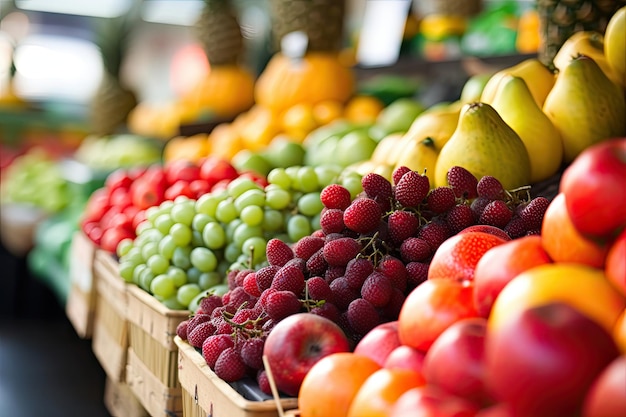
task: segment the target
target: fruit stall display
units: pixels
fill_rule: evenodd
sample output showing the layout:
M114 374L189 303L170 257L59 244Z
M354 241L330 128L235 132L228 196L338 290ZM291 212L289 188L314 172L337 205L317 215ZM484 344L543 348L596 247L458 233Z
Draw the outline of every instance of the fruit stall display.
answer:
M206 137L167 142L163 149L163 161L134 163L105 174L100 187L90 193L75 225L95 253L92 289L104 292L103 270L120 293L116 319L124 323L119 345L124 354L115 367L116 383L124 383L150 415L281 416L288 412L303 417L445 415L472 416L625 416L623 388L626 383L626 197L622 181L626 176L626 84L623 62L625 7L610 20L602 39L590 33L588 44L575 33L555 57L555 72L533 57L483 78L481 86L464 89L458 101L424 108L414 99L400 99L386 106L371 97L357 96L350 82L338 89L329 75L340 63L320 38L320 51L299 56L301 63L317 65L315 71L293 74L294 58L276 54L256 84L255 104L231 123L222 124ZM278 28L286 31L302 10L277 1ZM324 109L328 117L315 119L315 109ZM102 147L88 143L100 157ZM34 182L28 178L16 192Z

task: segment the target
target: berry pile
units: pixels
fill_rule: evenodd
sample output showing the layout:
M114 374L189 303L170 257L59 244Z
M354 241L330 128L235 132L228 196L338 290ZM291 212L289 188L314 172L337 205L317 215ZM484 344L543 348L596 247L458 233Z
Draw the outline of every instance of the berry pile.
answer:
M378 324L396 319L408 293L426 279L430 260L437 249L447 238L472 225L486 224L501 228L513 238L538 232L548 200L543 197L530 198L529 187L517 190L504 190L498 180L489 176L478 179L462 167L453 167L448 174L449 186L431 188L428 177L402 166L393 172L393 183L373 172L361 177L362 191L354 196L343 184L335 183L325 186L319 195L323 208L319 219L320 229L290 244L278 238L269 239L265 248L267 264L259 268L243 268L230 270L228 274L228 291L221 298L213 295L202 300L195 316L180 325L178 335L200 350L209 365L225 381L234 381L249 375L256 377L262 390L269 393L261 358L265 339L275 324L286 317L301 312L317 314L337 323L355 344Z

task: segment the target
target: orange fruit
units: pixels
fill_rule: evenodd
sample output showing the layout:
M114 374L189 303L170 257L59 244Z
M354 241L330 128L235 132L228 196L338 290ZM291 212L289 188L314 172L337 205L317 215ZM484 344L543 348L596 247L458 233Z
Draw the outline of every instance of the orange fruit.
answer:
M418 286L411 291L403 303L398 319L398 336L402 344L407 345L416 349L426 352L441 333L451 325L462 318L478 316L473 299L473 283L469 281L456 281L455 280L428 280Z
M372 96L360 95L361 96L356 96L349 100L344 110L344 117L349 121L356 123L374 123L379 114L384 109L384 104L378 99Z
M402 394L412 388L422 386L426 383L423 377L419 372L407 369L395 368L392 369L382 368L372 374L366 379L353 400L348 413L348 417L387 417L396 401Z
M601 325L611 334L618 318L626 306L626 300L613 286L607 279L603 271L583 264L565 263L553 263L536 266L519 274L504 287L494 302L489 319L489 328L496 328L504 323L514 313L527 308L557 301L569 304Z
M318 125L325 125L343 116L344 106L341 102L334 100L326 100L313 105L313 114L314 118Z
M615 341L620 350L624 354L626 354L626 308L618 318L618 319L614 327L613 333L612 333Z
M484 232L467 232L454 235L443 242L435 252L431 261L428 272L428 279L447 279L459 281L473 280L476 265L485 252L494 247L506 242L507 241L493 234Z
M341 352L326 356L313 365L303 380L298 396L298 401L300 417L346 417L352 401L366 379L381 367L371 358L349 352Z
M284 132L296 139L302 141L305 136L319 125L314 114L314 109L312 105L307 103L298 103L288 108L280 117L280 125Z
M551 258L556 262L575 262L599 268L603 267L608 250L608 246L602 246L584 237L577 231L572 222L567 210L564 194L559 193L552 201L544 214L541 233L544 248Z

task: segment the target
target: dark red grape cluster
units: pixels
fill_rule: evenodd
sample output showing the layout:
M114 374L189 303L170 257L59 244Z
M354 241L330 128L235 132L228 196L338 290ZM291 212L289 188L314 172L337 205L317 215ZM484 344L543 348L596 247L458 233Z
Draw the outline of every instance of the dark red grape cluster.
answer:
M275 324L286 317L301 312L321 315L338 324L355 344L378 324L397 319L405 298L411 290L426 280L430 261L437 248L448 238L469 226L484 224L500 228L514 238L538 232L548 201L543 197L530 198L529 186L518 190L505 190L495 177L485 176L479 180L462 167L453 167L448 173L448 186L431 188L429 177L404 167L394 170L392 183L377 173L369 173L362 177L363 192L352 200L349 190L339 184L328 185L321 191L320 198L324 207L320 219L320 229L290 245L277 238L269 239L266 249L267 264L257 269L231 270L228 275L229 291L221 297L213 295L203 299L195 316L181 324L178 335L200 350L206 361L219 377L227 381L236 381L248 375L256 377L262 390L269 389L262 361L263 342Z

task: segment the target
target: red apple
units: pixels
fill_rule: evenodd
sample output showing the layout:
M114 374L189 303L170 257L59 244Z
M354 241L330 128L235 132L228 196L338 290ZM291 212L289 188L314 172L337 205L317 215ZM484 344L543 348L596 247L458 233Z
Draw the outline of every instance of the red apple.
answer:
M397 347L389 353L384 363L383 367L388 369L397 368L402 368L416 371L421 373L422 372L425 355L425 352L407 345L402 345Z
M200 178L200 167L192 161L182 159L180 160L176 160L169 163L165 167L165 173L168 184L173 184L181 180L185 181L188 183Z
M375 327L366 334L355 346L354 353L371 358L382 367L389 354L396 348L401 345L398 335L398 326L397 321L393 321L380 324Z
M451 325L437 338L426 354L422 372L428 384L434 385L453 395L467 399L480 406L488 403L491 399L485 388L484 367L484 348L487 329L487 319L480 317L463 319Z
M586 395L583 408L583 417L621 417L626 416L626 355L622 355L611 362L602 372L597 378Z
M625 228L610 246L607 255L605 263L605 273L609 281L626 297L626 230Z
M191 188L189 182L185 180L178 180L172 184L165 190L164 195L164 200L175 200L179 196L185 196L189 198L195 198L195 194Z
M200 162L200 173L199 171L200 178L205 180L212 186L222 180L231 180L238 177L238 173L234 166L224 159L210 156Z
M485 253L477 263L474 273L474 302L479 315L483 317L488 317L493 303L497 296L507 283L520 273L534 266L552 262L542 245L542 238L538 235L532 235L512 240L492 248Z
M506 322L495 328L489 327L485 343L485 366L487 387L498 402L507 402L516 417L572 416L580 413L585 395L596 378L609 363L619 355L618 349L610 334L600 325L571 306L560 301L520 310L512 314Z
M489 233L499 237L510 242L511 238L506 232L499 228L494 226L478 224L479 225L473 225L466 228L460 231L459 234L463 233L474 232L480 232Z
M452 395L433 385L419 386L421 387L412 388L402 394L395 403L388 417L474 417L479 410L475 404L465 399Z
M266 357L278 389L288 395L297 396L304 377L314 364L327 355L339 352L349 352L350 344L346 335L336 323L321 316L309 313L299 313L287 317L276 324L267 337L263 353Z
M626 138L614 138L594 145L583 151L564 171L560 184L560 191L566 195L566 204L572 221L577 230L583 235L597 239L604 240L609 239L621 231L626 225L626 188L624 182L626 175Z
M105 187L109 190L113 191L119 188L126 190L129 188L133 180L130 175L128 171L120 168L110 173L105 180Z

